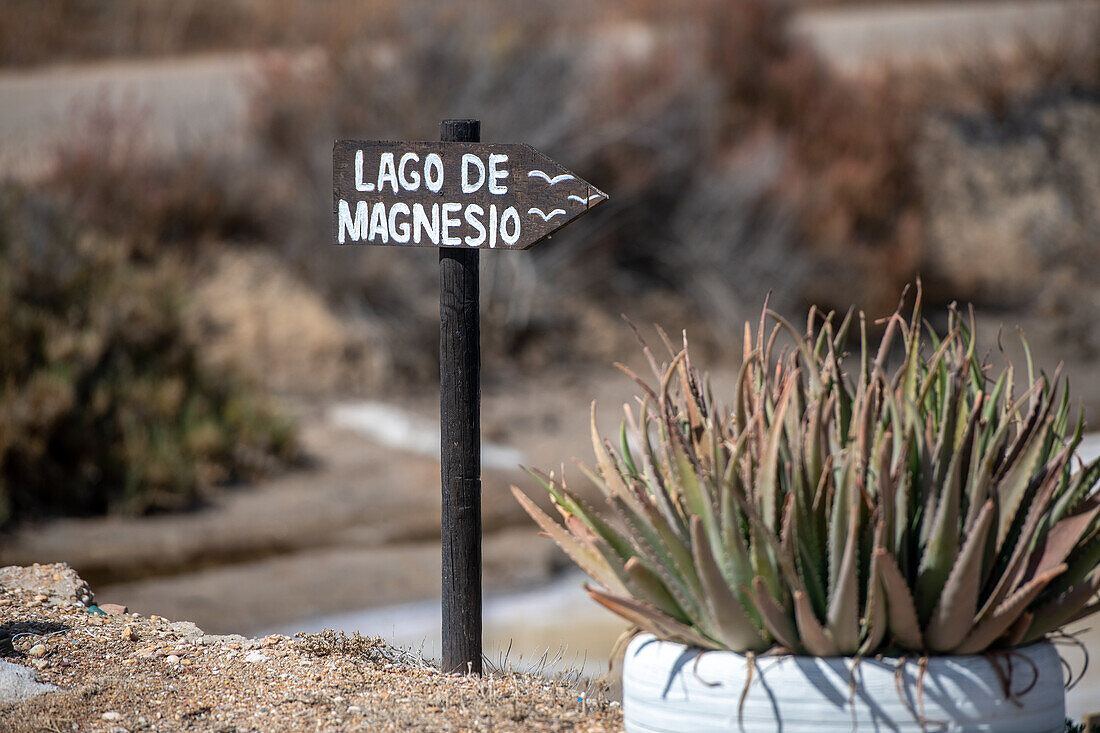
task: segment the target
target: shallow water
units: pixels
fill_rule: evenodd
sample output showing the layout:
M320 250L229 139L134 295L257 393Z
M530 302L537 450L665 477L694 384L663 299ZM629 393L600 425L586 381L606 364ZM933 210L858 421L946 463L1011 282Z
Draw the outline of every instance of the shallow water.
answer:
M586 677L595 677L606 672L610 649L627 624L591 600L582 590L583 574L572 573L543 587L485 598L484 607L485 656L497 668L551 673L575 671ZM271 629L271 633L291 634L297 631L315 632L328 628L367 635L380 635L397 645L420 653L426 658L440 658L440 610L438 600L372 609L323 617L304 624ZM1057 649L1076 679L1085 669L1083 677L1067 693L1067 715L1079 721L1087 714L1100 712L1100 626L1085 624L1070 628L1094 657L1086 669L1083 650L1071 644L1058 642Z
M605 610L589 598L582 588L585 576L574 571L545 586L512 593L486 596L483 606L484 653L491 664L498 668L521 671L578 672L584 676L595 677L606 671L609 653L616 639L627 627L626 622ZM392 643L431 658L440 658L441 614L439 600L433 600L332 615L297 624L271 629L267 633L291 634L297 631L313 632L328 629L382 636Z

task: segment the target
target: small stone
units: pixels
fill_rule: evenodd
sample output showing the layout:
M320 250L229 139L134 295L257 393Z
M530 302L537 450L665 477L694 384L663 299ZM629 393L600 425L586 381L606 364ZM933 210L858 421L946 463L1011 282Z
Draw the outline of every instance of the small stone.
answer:
M138 640L138 636L130 625L126 625L121 632L121 636L124 641L134 642Z
M48 660L42 659L36 659L32 661L33 666L38 669L41 670L45 669L49 664Z
M98 606L109 615L122 615L128 613L128 609L125 605L110 603L102 603Z
M48 601L48 596L43 594L35 594L33 601L44 602Z
M122 661L122 665L127 666L133 665L137 664L137 660L133 658L127 658Z
M44 656L47 652L47 648L42 644L35 644L28 652L28 654L33 657L40 658Z
M265 662L269 659L265 655L259 652L251 652L245 657L245 661L251 663L260 663Z
M120 720L122 717L121 713L114 711L109 711L102 714L101 718L106 721L112 722Z
M357 714L362 712L362 707L357 705L348 706L347 711L350 714Z
M164 659L167 663L172 665L180 663L180 657L174 654L170 654Z
M59 573L54 573L52 576L53 581L61 581L63 576Z

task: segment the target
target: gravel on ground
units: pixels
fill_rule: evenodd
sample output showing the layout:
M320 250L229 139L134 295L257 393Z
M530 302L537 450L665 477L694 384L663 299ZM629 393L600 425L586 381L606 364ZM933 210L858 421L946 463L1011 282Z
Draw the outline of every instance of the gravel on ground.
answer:
M376 638L329 633L249 639L238 635L207 635L193 623L127 613L119 606L102 613L82 580L65 564L0 568L0 657L34 671L38 681L58 687L21 701L0 703L0 732L91 731L110 733L145 731L215 731L225 733L300 731L621 731L620 706L602 696L596 686L568 675L546 677L493 669L481 677L444 674L431 663Z

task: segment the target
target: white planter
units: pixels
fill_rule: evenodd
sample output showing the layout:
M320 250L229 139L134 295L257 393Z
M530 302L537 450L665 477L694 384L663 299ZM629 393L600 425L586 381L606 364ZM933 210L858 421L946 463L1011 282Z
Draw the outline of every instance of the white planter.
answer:
M630 733L741 731L748 733L830 733L836 731L877 731L1017 733L1063 733L1065 712L1062 664L1051 644L1039 643L993 656L1005 673L1011 662L1011 687L1016 700L1006 699L999 676L986 656L929 657L921 694L918 690L919 665L915 658L906 661L897 675L898 659L862 659L853 674L851 658L758 657L746 692L749 669L745 656L731 652L705 652L643 634L629 643L623 667L623 699L625 728ZM924 726L914 717L914 711L923 712Z

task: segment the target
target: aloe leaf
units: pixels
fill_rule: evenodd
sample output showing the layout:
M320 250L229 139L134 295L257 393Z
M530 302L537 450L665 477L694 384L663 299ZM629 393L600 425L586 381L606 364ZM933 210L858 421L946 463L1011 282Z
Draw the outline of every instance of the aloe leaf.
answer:
M828 595L825 581L822 575L822 558L808 542L798 541L796 557L797 569L801 577L806 592L818 616L824 618L827 612L828 604Z
M762 626L762 621L750 595L741 588L751 586L754 575L748 549L740 525L740 519L733 504L733 498L728 491L722 494L722 547L724 551L715 553L724 570L728 568L727 582L734 590L746 611L757 626Z
M799 637L788 616L776 602L767 587L763 578L757 577L753 581L751 592L766 628L779 643L793 653L798 652L802 646L798 643Z
M687 621L691 618L689 612L681 606L656 574L649 569L639 557L633 556L626 562L624 568L629 580L627 586L633 596L650 603L670 617L682 621Z
M764 450L761 459L761 467L757 477L757 502L760 507L760 514L766 526L773 531L778 530L778 509L777 505L779 492L778 475L779 450L784 426L783 417L789 405L795 380L788 378L785 383L771 424L768 431Z
M980 653L996 642L999 637L1006 632L1047 584L1066 569L1066 565L1062 564L1034 578L1018 590L997 607L988 617L978 623L955 649L953 653L963 655Z
M794 327L783 317L774 311L766 310L766 314L770 316L784 329L789 333L807 365L817 364L818 360L809 346ZM816 370L811 368L806 371L810 384L810 394L817 394L821 392L822 384Z
M1006 385L1011 373L1007 371L1001 374L990 393L982 412L981 421L988 424L995 417L997 408L1005 392Z
M750 532L749 547L749 556L755 576L763 579L767 584L772 595L777 598L783 598L784 594L778 555L782 550L776 550L769 541L774 538L768 530L761 531L756 527L752 527Z
M592 401L590 409L590 424L592 444L596 455L601 478L611 493L621 498L628 503L634 505L635 511L641 511L640 503L634 493L629 489L622 476L618 465L614 462L603 441L599 434L596 422L596 402Z
M1100 456L1073 475L1068 486L1057 502L1050 515L1051 522L1056 523L1068 514L1072 513L1096 485L1100 478Z
M597 535L607 542L623 561L635 554L630 542L623 536L621 528L614 527L597 514L582 500L568 492L563 485L559 488L554 479L539 471L528 469L528 474L535 478L547 489L556 505L570 514L578 517ZM519 490L514 485L512 490Z
M1053 582L1048 590L1056 594L1062 593L1083 582L1100 564L1100 533L1095 532L1090 536L1082 541L1076 550L1067 561L1069 567L1065 573Z
M571 505L573 500L564 490L564 484L560 487L554 477L540 470L525 467L523 470L530 476L540 483L551 496L555 502L563 506L572 511Z
M863 639L857 653L862 656L870 654L878 649L885 637L889 625L884 593L879 573L879 557L875 554L875 550L882 549L882 544L886 535L885 528L881 523L876 528L876 537L868 572L865 614L863 625Z
M679 372L683 397L683 401L686 406L688 414L688 423L693 436L697 436L702 433L704 426L704 415L697 401L698 393L689 374L687 345L680 353L684 355L680 365Z
M670 474L674 477L682 495L685 509L688 516L695 516L704 517L710 526L714 525L713 509L709 499L705 494L705 489L700 480L699 474L684 451L684 447L677 442L673 442L669 455Z
M1012 648L1018 646L1032 625L1034 618L1033 612L1028 611L1024 611L1010 627L1006 633L1002 637L1005 648Z
M672 506L665 480L657 469L657 463L649 432L649 421L648 400L643 400L642 407L639 413L639 421L635 423L633 413L627 405L625 413L628 422L641 445L641 454L643 469L649 489L649 494L664 520L677 536L686 541L687 531L683 516Z
M857 501L855 495L856 470L854 466L851 454L847 453L842 458L841 477L837 483L837 489L832 504L828 530L827 547L829 578L829 598L835 597L847 537L855 529L849 525L852 516L851 509Z
M634 530L632 534L639 552L647 562L647 566L658 575L683 608L696 617L701 616L703 612L700 599L702 595L701 589L686 542L677 536L653 508L646 508L641 515L636 514L620 499L614 496L609 505L618 512L623 521Z
M1019 570L1023 565L1030 549L1033 537L1043 517L1047 513L1051 497L1059 476L1047 466L1040 475L1044 477L1030 504L1028 512L1016 537L1012 552L1007 563L1002 570L1000 579L980 613L981 618L986 618L1000 602L1015 590ZM1064 450L1062 456L1054 459L1050 465L1056 464L1065 459L1066 452Z
M830 636L829 632L820 623L815 616L813 609L805 593L797 590L794 594L794 606L796 626L800 640L808 653L813 656L821 657L838 656L842 651Z
M946 652L956 647L963 639L969 630L976 613L981 582L982 557L993 520L996 505L991 499L985 503L973 528L967 537L942 591L925 632L925 638L931 651Z
M992 461L985 460L981 445L983 439L981 430L976 430L972 438L971 457L965 496L967 504L966 517L963 524L963 530L967 533L971 531L985 502L989 497L989 490L992 480Z
M562 549L567 555L592 577L610 591L626 594L627 590L617 574L602 555L576 538L558 524L517 488L513 486L511 490L516 499L532 518Z
M1040 462L1043 450L1043 442L1040 432L1034 426L1026 432L1026 446L1015 461L999 480L995 477L995 488L999 505L997 540L996 546L999 552L1004 543L1033 478L1041 468ZM1005 459L1007 464L1012 459Z
M1075 623L1100 611L1100 601L1097 601L1086 606L1073 615L1067 622L1067 624Z
M721 646L698 631L667 616L654 607L625 595L616 595L585 585L585 589L592 598L609 610L639 627L657 630L663 638L672 640L703 649L719 649Z
M921 650L923 643L915 605L912 598L907 581L900 571L894 558L887 550L879 549L872 554L877 560L886 600L889 630L898 645L907 650Z
M1016 420L1023 408L1023 403L1044 395L1046 390L1045 379L1031 384L1028 390L1006 410L1003 418L1017 427L1017 432L1010 445L997 478L1001 479L1008 468L1014 466L1021 453L1029 444L1029 440L1039 425L1045 422L1051 404L1049 400L1041 399L1031 404L1022 422Z
M882 437L877 448L877 457L874 462L875 472L874 481L876 489L874 493L879 508L884 537L890 537L894 536L895 518L895 487L891 481L890 465L894 442L893 433L887 430Z
M1017 586L1061 563L1067 558L1091 526L1100 509L1100 497L1093 497L1080 512L1060 521L1051 528L1041 540L1031 555L1027 564L1021 567L1019 574L1014 580L1013 587Z
M703 587L704 597L719 638L732 650L740 652L749 651L761 651L768 646L742 607L739 600L725 580L711 551L711 547L702 522L698 517L694 517L691 524L691 530L693 554Z
M1079 612L1100 590L1100 569L1096 569L1088 578L1035 609L1031 625L1020 642L1027 643L1040 639L1046 634L1073 621Z
M898 329L898 324L902 319L898 312L896 312L888 318L886 328L881 339L872 369L872 373L882 373L888 356Z
M668 548L659 545L655 546L639 537L636 541L638 550L636 557L639 563L657 578L687 618L696 623L705 624L706 620L705 602L702 598L700 589L691 585L680 570L669 558Z
M918 572L916 594L920 618L927 623L943 590L949 574L956 561L959 544L959 514L963 475L962 461L966 459L964 451L955 451L952 455L946 473L943 490ZM967 424L966 433L967 439L972 432L977 420L979 408L975 407ZM977 552L979 564L983 556Z
M858 526L859 507L853 503L850 509L850 516L844 550L826 619L828 628L837 647L845 654L852 654L857 650L859 643L859 609L858 542L859 535Z
M1034 364L1029 344L1024 336L1023 330L1017 325L1017 332L1024 351L1029 384L1035 384L1036 382L1034 375ZM1032 403L1034 406L1036 397L1032 397Z
M639 478L640 476L632 455L628 440L627 423L624 421L620 423L620 449L623 462L632 478Z

